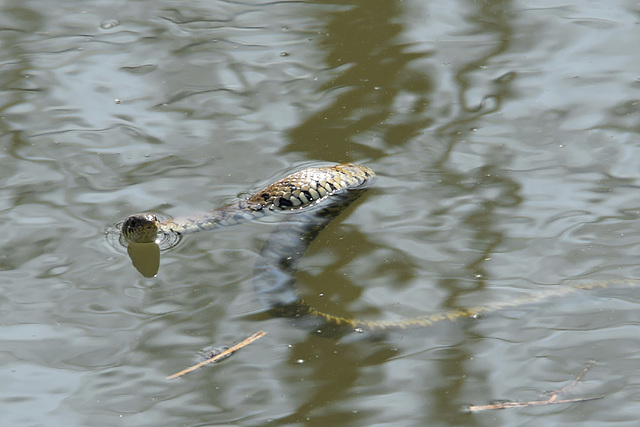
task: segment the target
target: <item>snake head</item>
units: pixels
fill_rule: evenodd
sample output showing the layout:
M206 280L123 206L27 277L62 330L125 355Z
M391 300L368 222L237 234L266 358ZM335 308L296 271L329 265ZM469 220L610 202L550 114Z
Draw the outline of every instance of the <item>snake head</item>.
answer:
M131 243L148 243L155 242L158 238L159 226L159 222L155 214L147 213L140 213L129 217L125 220L122 226L122 234L127 241Z

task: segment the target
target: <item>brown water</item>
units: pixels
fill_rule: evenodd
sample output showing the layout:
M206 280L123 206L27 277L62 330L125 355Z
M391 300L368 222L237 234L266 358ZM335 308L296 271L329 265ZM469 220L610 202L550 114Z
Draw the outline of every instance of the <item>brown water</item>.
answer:
M370 319L392 319L516 298L567 283L639 277L640 157L640 7L637 1L584 2L432 1L355 0L350 2L120 1L5 1L0 3L0 139L2 143L0 200L4 235L0 263L0 400L6 425L194 426L199 425L587 426L636 425L640 408L639 299L634 288L588 291L437 327L371 335L355 333L337 340L264 315L250 284L253 261L273 225L260 222L217 233L193 235L163 256L159 277L147 280L134 270L123 249L113 248L104 235L110 226L133 212L152 210L174 216L207 210L312 163L356 161L380 174L376 186L323 231L306 256L298 276L300 291L309 301L330 312ZM597 362L570 397L606 396L593 402L468 414L464 404L485 404L494 399L526 400L568 384L591 359ZM200 353L212 347L230 345L261 329L269 334L223 362L169 382L163 378L201 360Z

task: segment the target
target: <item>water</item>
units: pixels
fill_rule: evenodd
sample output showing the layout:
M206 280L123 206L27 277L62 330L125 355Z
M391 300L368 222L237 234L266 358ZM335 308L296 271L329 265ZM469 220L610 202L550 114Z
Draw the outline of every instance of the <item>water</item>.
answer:
M291 425L479 425L636 425L639 407L638 292L630 287L588 291L433 328L329 338L264 314L251 289L253 259L274 225L261 222L222 232L190 236L162 257L159 276L144 279L131 265L123 249L111 246L104 235L110 226L133 212L154 211L173 216L208 210L311 163L358 161L378 172L378 184L323 231L304 259L298 278L300 291L308 301L331 313L371 319L391 319L515 298L566 283L640 277L638 267L640 62L637 52L640 7L633 1L592 2L422 1L362 0L336 4L328 2L22 1L0 1L2 185L0 191L4 235L0 260L0 348L3 418L6 425ZM591 359L597 362L570 397L606 396L593 402L467 414L464 404L485 404L494 399L526 400L568 384ZM269 334L223 362L169 382L163 378L201 360L200 355L210 347L229 346L261 329Z

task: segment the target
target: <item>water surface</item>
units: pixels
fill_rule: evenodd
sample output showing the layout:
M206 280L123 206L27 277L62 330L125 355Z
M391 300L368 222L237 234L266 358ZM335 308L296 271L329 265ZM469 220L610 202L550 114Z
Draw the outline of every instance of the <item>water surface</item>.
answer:
M640 61L638 54L640 7L633 1L590 2L446 1L363 0L346 2L100 1L0 1L0 80L1 201L4 235L0 263L1 400L7 425L305 425L484 426L507 425L635 425L639 408L638 297L633 287L586 291L437 327L331 338L265 315L251 288L252 263L274 224L259 222L221 232L190 236L164 255L158 277L147 279L134 270L123 249L108 244L107 228L132 213L150 210L174 216L209 210L307 165L352 161L366 164L379 174L377 185L323 231L306 256L298 277L300 293L310 302L331 313L370 319L394 319L505 300L576 282L640 278L638 269ZM606 396L587 403L466 414L464 404L485 404L494 399L526 400L568 384L591 359L597 362L571 397ZM163 378L198 361L207 348L234 344L259 329L269 334L225 361L172 381Z

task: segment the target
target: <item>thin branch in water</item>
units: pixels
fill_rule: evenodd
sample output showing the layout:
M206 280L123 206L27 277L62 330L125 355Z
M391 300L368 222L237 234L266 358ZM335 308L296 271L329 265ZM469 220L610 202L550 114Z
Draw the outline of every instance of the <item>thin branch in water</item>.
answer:
M540 406L554 404L584 402L601 399L605 396L601 395L600 396L596 396L584 398L566 399L556 400L557 399L540 400L517 402L513 402L509 401L486 405L473 405L468 407L467 410L471 412L477 412L487 410L504 409L508 408L527 407Z
M584 402L601 399L604 395L583 398L563 399L558 399L559 394L566 392L578 384L589 370L594 366L595 362L591 360L582 371L569 385L553 391L542 393L543 396L547 395L549 398L543 400L523 401L505 401L487 405L472 405L467 407L468 412L476 412L480 411L511 408L541 406L546 405L568 403Z
M545 392L541 395L556 395L565 392L570 389L576 386L582 379L591 368L595 365L595 361L589 361L585 367L579 375L568 385L559 389L552 391Z
M202 362L167 377L165 379L172 379L176 378L193 371L207 364L215 362L232 354L238 350L265 336L268 333L264 331L259 331L237 344L228 349L225 350Z

